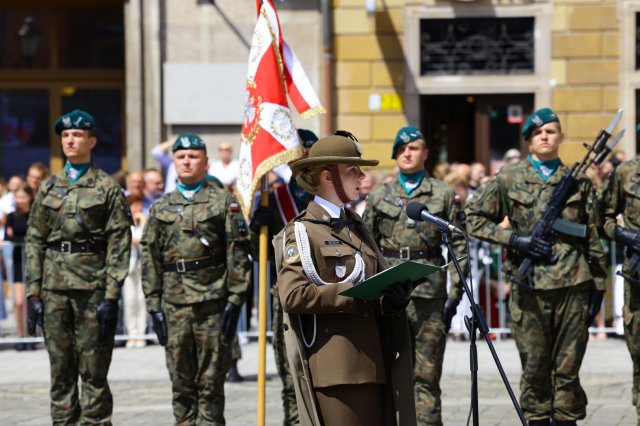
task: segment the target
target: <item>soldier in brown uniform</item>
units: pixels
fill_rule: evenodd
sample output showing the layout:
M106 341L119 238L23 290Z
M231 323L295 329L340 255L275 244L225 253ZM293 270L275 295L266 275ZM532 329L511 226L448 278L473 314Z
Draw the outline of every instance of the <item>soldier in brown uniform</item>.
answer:
M177 188L154 202L142 239L142 282L147 304L160 344L165 345L166 360L173 386L173 409L177 425L224 425L224 379L230 364L230 348L247 288L249 271L247 228L235 197L205 179L207 160L205 143L195 134L180 134L173 146L174 160L179 180Z
M392 286L378 301L366 302L338 294L385 268L386 263L359 217L343 208L344 204L358 197L358 185L364 177L359 165L376 165L379 161L362 159L360 145L355 139L335 135L320 139L311 149L309 158L293 163L292 167L301 186L316 197L301 214L285 228L283 264L278 276L278 289L284 312L290 316L293 327L285 329L285 334L295 331L302 350L301 358L311 377L307 380L310 399L305 399L296 387L299 411L309 400L318 405L312 420L303 423L317 425L402 425L415 424L408 333L404 310L409 300L411 286L406 283ZM287 338L287 350L295 381L300 379L299 360L292 356L291 347Z

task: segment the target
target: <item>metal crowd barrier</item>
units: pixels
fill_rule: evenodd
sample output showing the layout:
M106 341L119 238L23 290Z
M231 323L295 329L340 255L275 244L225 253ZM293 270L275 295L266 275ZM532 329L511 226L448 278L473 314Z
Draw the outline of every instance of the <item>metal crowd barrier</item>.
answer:
M492 334L498 340L509 336L510 332L509 324L510 318L508 306L508 281L502 270L502 248L472 239L470 243L469 261L473 268L471 285L477 302L481 305ZM12 269L16 267L25 268L24 257L21 265L13 265L13 249L22 249L23 246L4 241L2 245L2 262L5 268L0 268L0 339L0 345L5 344L43 342L42 337L18 337L16 331L15 292ZM599 315L603 320L601 326L591 326L590 333L622 334L622 306L623 280L615 274L616 245L611 243L608 247L608 255L611 260L610 276L607 282L607 292ZM258 276L257 263L253 262L253 291L251 296L252 304L245 304L238 328L238 333L241 343L257 338ZM467 338L467 331L464 325L464 315L470 315L469 304L464 301L459 305L458 312L452 323L451 333L454 337ZM123 325L119 326L116 340L142 339L155 340L155 335L148 320L148 332L143 335L129 335ZM267 335L272 336L271 292L267 291ZM21 314L26 328L27 305L25 300ZM268 277L272 276L270 268ZM269 281L268 288L272 289ZM614 322L618 321L619 328ZM126 304L126 299L121 302Z

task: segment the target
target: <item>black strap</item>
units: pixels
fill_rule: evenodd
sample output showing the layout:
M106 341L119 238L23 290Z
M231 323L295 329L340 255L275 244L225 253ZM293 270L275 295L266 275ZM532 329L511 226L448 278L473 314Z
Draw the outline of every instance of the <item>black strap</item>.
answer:
M101 254L106 252L107 244L105 241L92 241L79 243L67 241L62 241L58 242L51 242L47 244L47 248L54 251L60 252L64 254L81 253L90 253Z
M90 231L86 225L82 217L78 211L74 216L81 229L88 241L93 242L94 238Z
M426 259L439 257L442 255L440 249L434 250L426 250L412 249L408 247L399 250L383 248L381 248L381 251L384 256L390 258L396 258L409 260L422 259Z
M202 269L219 264L222 260L222 256L210 256L206 257L193 259L180 259L176 262L162 265L165 272L174 272L183 273L188 271L192 271Z

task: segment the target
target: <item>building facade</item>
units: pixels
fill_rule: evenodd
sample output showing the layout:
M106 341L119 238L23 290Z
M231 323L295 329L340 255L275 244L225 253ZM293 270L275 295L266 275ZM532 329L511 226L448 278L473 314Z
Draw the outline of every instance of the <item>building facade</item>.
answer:
M504 151L512 147L523 148L519 133L523 118L537 107L550 106L559 114L567 137L560 154L569 163L583 154L582 142L590 142L620 107L626 108L621 127L628 129L620 147L630 156L636 155L640 84L638 20L640 0L473 0L469 1L367 0L275 0L285 38L298 55L329 114L305 121L295 116L295 124L322 133L345 128L359 137L368 155L381 160L382 166L391 167L389 144L398 128L410 122L423 128L432 149L431 165L438 161L483 162L496 168ZM61 112L80 107L93 113L98 123L99 146L95 153L97 163L111 172L121 169L137 170L156 165L150 155L151 147L186 130L200 133L212 149L222 141L238 141L244 106L244 77L256 15L254 0L24 0L19 3L0 0L0 177L26 171L28 164L40 160L56 171L65 163L52 125Z

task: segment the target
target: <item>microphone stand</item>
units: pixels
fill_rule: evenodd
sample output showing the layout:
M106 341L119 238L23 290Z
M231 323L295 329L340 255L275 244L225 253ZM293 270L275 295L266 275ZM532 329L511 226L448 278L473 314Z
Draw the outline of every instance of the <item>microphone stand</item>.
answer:
M478 395L478 384L477 379L478 363L476 341L476 329L484 337L493 357L494 361L520 420L523 426L528 426L521 408L518 402L490 338L489 337L489 329L483 316L481 307L475 301L456 256L452 244L451 233L447 227L438 226L442 239L448 250L464 288L464 290L471 304L471 317L465 317L465 323L469 331L470 341L470 367L472 384L471 393L471 398L473 418L473 426L479 426Z

